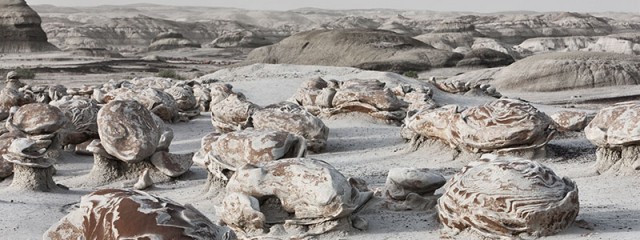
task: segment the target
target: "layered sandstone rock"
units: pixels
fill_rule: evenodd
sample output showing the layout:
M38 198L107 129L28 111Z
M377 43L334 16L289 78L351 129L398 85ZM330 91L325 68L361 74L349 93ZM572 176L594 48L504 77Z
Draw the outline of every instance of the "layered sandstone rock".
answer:
M0 40L0 53L40 52L45 51L54 51L59 49L47 41L47 36L41 27L41 18L34 10L30 8L24 0L0 0Z

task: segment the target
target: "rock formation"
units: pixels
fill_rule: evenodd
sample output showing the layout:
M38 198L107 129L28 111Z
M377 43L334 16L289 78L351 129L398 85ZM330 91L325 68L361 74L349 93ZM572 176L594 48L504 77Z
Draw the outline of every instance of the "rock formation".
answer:
M609 172L617 174L637 174L640 170L640 160L639 156L640 149L639 145L640 141L640 122L638 116L640 109L640 102L636 101L630 102L623 102L601 109L591 122L587 126L584 130L588 140L597 146L595 170L598 173L604 173Z
M61 138L60 133L67 121L66 117L58 108L42 103L31 103L23 106L16 110L7 120L7 128L9 132L14 138L2 158L8 162L13 163L14 167L14 176L10 187L14 189L21 190L48 192L59 190L52 177L55 171L53 165L59 155L61 148Z
M6 83L4 87L0 92L0 121L5 119L9 116L11 107L18 107L35 101L23 93L23 92L19 89L25 85L19 81L20 77L17 72L12 71L7 74Z
M182 48L200 48L201 46L200 44L185 38L181 33L171 32L162 33L155 37L149 46L148 51L153 51L168 50Z
M138 102L114 100L102 107L98 113L97 121L100 140L94 140L87 148L94 156L94 165L89 175L88 185L101 185L115 181L137 179L140 174L147 169L151 169L152 178L162 181L179 176L187 172L193 163L191 154L169 154L169 146L173 138L173 131L165 125L161 119L154 115Z
M581 131L585 128L588 123L587 113L578 111L560 111L549 115L554 122L556 129L561 132L574 131Z
M162 198L139 191L111 189L102 189L89 194L82 197L78 209L74 210L48 229L44 234L43 239L57 240L70 239L133 239L138 238L169 239L228 240L235 239L235 234L231 231L215 224L191 205L182 205L166 198Z
M603 87L607 86L634 85L640 83L640 57L636 56L611 53L579 52L570 52L566 53L553 53L536 55L521 60L499 71L493 76L494 80L492 84L499 90L526 91L556 91L573 89Z
M469 52L465 54L464 58L457 63L457 67L489 67L489 68L509 65L515 62L514 58L508 54L487 48L481 48L477 49L474 49Z
M429 45L407 36L387 31L359 29L341 29L337 30L315 30L296 34L273 45L255 49L248 56L246 63L281 63L335 66L348 66L372 70L400 72L425 70L434 67L452 66L463 57L456 53L435 49Z
M572 224L579 212L578 188L573 180L557 176L552 170L537 162L524 159L491 156L492 159L483 159L469 164L447 182L443 196L438 201L439 218L448 234L452 235L464 230L472 231L488 238L508 238L537 237L553 235L563 230Z
M342 82L332 81L326 81L320 78L314 78L306 81L291 99L315 115L322 116L330 116L343 113L360 112L389 123L400 123L406 114L407 103L398 98L392 90L386 87L384 83L377 80L363 80L355 79Z
M555 133L551 118L528 103L519 100L502 98L480 106L463 109L455 105L448 105L440 108L430 109L423 109L406 119L401 133L404 138L411 139L414 144L422 138L433 138L441 140L453 148L470 152L495 152L505 154L525 154L534 156L538 154L538 150L542 150Z
M268 39L264 36L262 36L258 33L249 31L243 31L239 32L235 32L229 33L224 34L213 40L210 44L212 47L223 48L255 48L273 44L274 42Z
M394 168L389 170L385 184L384 191L384 196L388 198L392 202L387 206L393 210L424 210L433 207L436 199L433 195L436 190L443 186L446 182L445 178L440 174L432 170L424 168Z
M0 53L14 53L31 52L54 51L59 49L48 42L47 36L41 27L41 18L34 10L30 8L24 0L0 0L0 40Z
M306 156L306 143L305 139L297 135L282 131L262 130L247 129L223 134L214 131L202 138L201 144L201 148L193 157L194 162L206 167L214 181L219 181L226 182L232 174L242 167L248 164L255 166L261 166L271 161L286 158L298 158Z
M323 121L297 105L292 103L283 102L283 103L270 106L257 111L252 115L253 127L258 130L265 129L285 131L304 137L306 139L308 150L317 153L322 151L326 146L329 132L329 128L325 125Z
M235 230L239 235L249 238L255 236L264 235L268 223L284 224L284 226L304 226L303 231L294 238L301 238L321 234L342 227L350 228L351 216L355 212L372 197L372 192L361 192L352 186L349 180L330 165L322 161L311 159L301 159L295 158L270 162L261 167L240 169L229 181L226 188L227 192L220 214L221 220ZM279 201L277 203L272 201L271 205L259 204L269 202L268 198ZM281 237L278 232L269 232L275 237Z

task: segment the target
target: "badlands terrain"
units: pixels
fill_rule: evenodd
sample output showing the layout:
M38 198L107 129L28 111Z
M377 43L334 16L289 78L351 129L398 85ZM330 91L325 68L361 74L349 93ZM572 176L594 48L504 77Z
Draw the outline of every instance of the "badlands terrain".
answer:
M480 238L472 231L464 231L458 235L448 235L438 217L436 199L446 192L444 187L437 189L424 206L399 210L384 192L390 168L427 168L449 180L465 166L481 157L482 153L499 153L500 149L471 151L447 144L447 139L428 136L418 143L404 134L412 117L409 93L424 92L426 108L442 109L447 105L457 105L460 110L481 106L501 98L519 99L548 116L567 111L582 114L585 122L595 118L598 111L616 103L640 99L640 13L513 12L483 13L380 9L362 10L329 10L308 8L285 11L265 11L222 8L161 6L149 4L89 7L28 6L21 0L0 0L0 76L18 69L36 76L20 79L34 95L38 86L65 85L64 94L94 98L102 107L108 97L96 97L95 92L107 94L115 88L155 88L162 92L173 86L197 85L206 88L228 84L260 108L287 101L312 108L303 101L295 101L296 94L313 79L335 80L369 88L372 79L384 83L384 91L404 101L399 118L387 109L376 108L372 111L356 111L367 101L356 98L354 110L318 115L329 130L325 148L318 152L307 151L308 157L325 161L346 177L354 177L365 181L374 196L354 214L353 225L309 237L323 239L471 239ZM571 178L579 190L579 214L565 229L544 239L637 239L640 233L639 172L633 165L604 169L596 152L607 148L589 140L582 125L570 131L555 129L533 155L521 154L551 168L558 176ZM12 176L0 180L0 212L5 213L0 220L0 239L42 239L47 230L68 214L79 208L81 197L99 189L130 188L137 178L95 184L91 174L95 158L66 148L56 160L53 181L58 185L53 192L41 192L14 188ZM143 191L182 204L190 204L215 224L224 225L222 208L227 189L211 181L208 167L194 163L185 174L157 182ZM202 138L217 130L208 105L187 118L165 120L174 135L168 153L177 155L200 152ZM255 237L288 239L297 235L273 231ZM57 94L43 93L53 101ZM635 140L624 147L637 145Z

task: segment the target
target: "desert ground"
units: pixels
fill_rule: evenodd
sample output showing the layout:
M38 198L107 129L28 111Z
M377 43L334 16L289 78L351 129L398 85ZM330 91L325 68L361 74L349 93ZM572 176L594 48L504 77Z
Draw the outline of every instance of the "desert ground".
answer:
M474 87L456 92L446 91L439 83L471 82L491 84L504 97L524 100L547 115L567 110L584 113L591 119L602 109L616 103L640 99L640 13L543 13L513 12L498 14L480 14L390 10L343 10L301 9L284 12L209 8L192 9L154 5L109 6L76 8L36 5L31 7L42 17L42 29L56 50L39 52L8 52L17 45L5 44L0 53L0 73L4 76L15 68L28 69L36 75L21 82L33 86L62 84L70 89L88 86L99 88L108 82L158 77L160 72L173 72L173 83L192 80L228 83L250 101L262 107L289 100L307 80L319 77L326 80L378 80L390 89L403 85L432 89L431 100L439 106L475 107L498 99L485 93L471 93ZM382 194L389 169L407 167L431 169L449 179L469 163L479 159L481 154L455 149L436 140L414 146L401 135L402 123L392 124L359 112L352 112L320 117L330 130L325 149L318 153L308 152L308 157L325 161L347 177L364 179L375 196L355 214L369 223L366 230L348 228L313 236L318 239L440 239L444 237L436 206L425 209L396 211L383 207L386 198ZM533 159L551 168L558 176L571 178L579 188L579 214L569 228L543 239L637 239L640 232L639 171L596 173L596 146L585 135L584 131L559 132L543 147L545 154ZM93 166L93 156L80 155L65 149L54 165L56 172L52 180L69 189L50 192L21 191L10 187L13 177L0 179L0 212L5 213L0 220L0 239L42 239L45 232L67 214L78 208L81 197L99 189L132 187L125 181L118 181L96 187L86 187L87 178ZM221 224L219 210L226 191L221 187L208 188L208 169L195 163L187 173L167 181L158 182L143 191L184 204L190 204L215 223ZM202 138L213 131L210 111L203 111L193 119L167 124L175 133L169 151L175 155L200 151ZM184 38L203 47L175 46L148 51L160 33L181 32ZM476 49L490 49L504 55L482 55L480 63L461 64ZM334 33L350 42L344 46L328 41ZM477 239L481 237L471 232L462 232L453 239ZM371 37L365 33L348 31L355 28L382 31ZM344 55L332 56L330 46L335 46ZM373 38L378 45L372 47L361 44ZM438 188L433 199L443 194L445 188ZM242 38L228 37L238 32L244 34ZM298 53L298 45L307 41ZM503 64L504 56L512 60Z

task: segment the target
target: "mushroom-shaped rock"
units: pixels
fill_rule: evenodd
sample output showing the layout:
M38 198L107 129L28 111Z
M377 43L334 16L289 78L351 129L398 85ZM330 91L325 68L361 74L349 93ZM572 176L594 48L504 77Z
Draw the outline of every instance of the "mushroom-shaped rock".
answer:
M569 111L560 111L549 115L553 121L557 130L562 132L573 131L581 131L585 128L588 123L587 118L587 112Z
M313 229L313 225L349 217L371 198L372 192L360 192L350 184L347 178L330 165L322 161L311 159L302 159L294 158L270 162L261 167L239 169L228 182L226 189L230 194L224 199L222 211L220 215L223 222L227 224L238 232L249 232L256 229L261 230L266 227L266 223L274 220L279 216L271 216L269 206L259 206L259 200L266 200L270 198L277 198L280 202L282 211L292 214L291 218L283 219L284 224L295 225L305 225ZM332 229L322 229L317 234L328 231Z
M598 147L596 154L597 158L595 168L598 173L611 172L621 174L634 174L640 172L640 146L640 118L637 117L640 112L640 101L632 101L620 103L601 109L587 126L584 130L588 140Z
M69 239L137 239L141 238L158 239L185 239L224 240L235 239L235 235L232 231L216 225L209 220L206 216L190 205L182 205L171 200L154 196L144 192L131 190L103 189L82 197L78 208L74 210L48 229L43 236L44 239L58 240Z
M394 168L389 171L385 185L385 195L395 200L405 200L409 194L414 193L421 195L427 194L432 195L436 190L444 185L446 181L442 175L429 169L423 168Z
M326 146L326 142L328 138L329 129L322 121L322 120L295 104L291 103L283 103L275 105L269 106L264 109L255 112L252 117L254 129L268 129L286 131L302 136L307 140L307 145L309 150L315 152L321 152Z
M248 163L254 166L261 166L266 163L278 159L285 158L304 157L306 150L306 142L303 137L284 131L245 129L244 130L222 134L215 132L203 137L200 151L194 155L194 161L206 167L215 178L226 181L231 174Z
M54 156L58 156L57 151L60 150L60 137L58 133L65 125L67 120L63 113L57 108L43 103L33 103L22 106L11 115L7 121L8 136L14 137L6 151L2 156L4 160L14 164L14 177L11 187L16 189L48 192L57 190L58 188L54 182L52 176L55 170L52 165L56 160L49 157Z
M118 100L110 102L101 108L97 117L99 135L101 139L101 143L107 153L124 162L139 162L155 153L157 147L162 133L150 112L141 104L135 101L123 101Z
M470 163L450 179L445 186L445 193L438 201L439 218L446 230L455 233L468 229L480 234L485 237L496 238L514 238L527 236L540 237L558 233L573 223L579 211L578 189L575 182L565 177L561 178L550 169L540 163L530 160L514 158L493 156L491 160L485 159Z
M158 116L163 120L167 122L173 122L179 120L178 108L177 108L175 99L169 94L161 90L150 88L139 89L123 88L118 88L108 92L104 95L102 100L98 100L98 102L103 102L107 103L113 100L134 100L139 102L152 112Z
M259 106L249 101L242 94L234 93L229 95L219 102L215 102L212 100L210 109L211 113L211 119L214 129L220 132L227 132L240 130L251 126L251 117L254 112L260 108Z
M64 98L56 101L52 101L50 105L58 107L70 121L71 126L68 127L66 135L63 140L63 144L77 144L88 141L90 139L98 138L97 116L99 109L97 102L94 100L78 97L64 97Z

